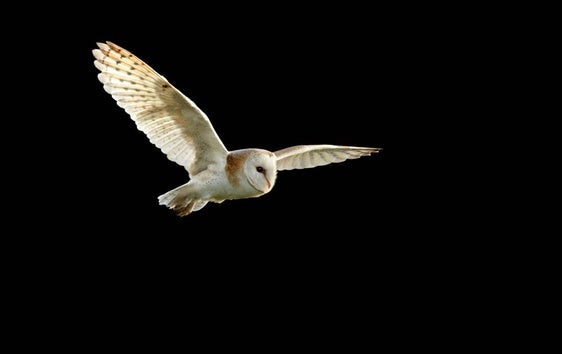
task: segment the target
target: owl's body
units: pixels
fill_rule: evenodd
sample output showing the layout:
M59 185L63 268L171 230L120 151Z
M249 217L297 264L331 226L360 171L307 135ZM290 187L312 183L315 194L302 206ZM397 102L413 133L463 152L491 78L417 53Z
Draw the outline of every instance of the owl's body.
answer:
M276 179L276 160L274 154L265 150L257 149L245 149L229 152L223 164L215 164L191 177L189 182L158 197L160 204L165 205L175 210L179 216L183 216L200 209L209 202L221 203L226 200L241 199L257 197L269 192L272 188ZM258 167L264 168L262 172L258 172Z
M97 44L99 49L93 50L96 66L101 72L97 77L104 84L104 88L131 117L139 129L145 133L151 142L167 155L169 159L185 167L189 174L190 181L158 197L159 203L173 210L181 217L201 209L209 202L219 203L228 200L258 197L271 191L276 181L277 171L314 167L356 158L378 152L380 148L327 145L307 145L295 146L274 152L261 149L244 149L228 151L219 138L206 115L188 98L175 88L163 77L134 55L111 42Z

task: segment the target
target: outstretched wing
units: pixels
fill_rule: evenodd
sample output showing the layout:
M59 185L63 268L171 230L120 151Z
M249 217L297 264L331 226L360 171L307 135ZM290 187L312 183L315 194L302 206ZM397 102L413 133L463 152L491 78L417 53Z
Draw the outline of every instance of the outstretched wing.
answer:
M194 175L207 168L209 164L226 161L227 150L216 133L207 116L188 98L175 88L162 76L133 54L111 42L97 43L99 49L93 49L93 54L96 59L94 64L102 72L98 74L98 79L104 84L104 88L131 117L136 124L137 128L146 134L150 141L166 154L169 159L186 168L190 175Z
M358 147L348 146L322 145L302 145L291 147L274 152L277 157L277 170L286 170L310 168L344 161L348 159L353 159L379 152L381 148Z

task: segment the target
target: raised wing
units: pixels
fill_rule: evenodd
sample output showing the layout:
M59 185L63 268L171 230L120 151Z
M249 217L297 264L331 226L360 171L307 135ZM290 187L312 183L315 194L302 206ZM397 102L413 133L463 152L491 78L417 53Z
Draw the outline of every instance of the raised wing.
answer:
M133 54L111 42L97 43L99 49L93 49L93 54L96 59L94 64L102 72L98 74L98 79L104 84L104 88L131 117L136 124L137 128L146 134L150 141L166 154L169 159L186 168L190 175L194 175L207 168L209 164L226 161L227 150L216 133L207 116L188 98L175 88L162 76Z
M287 148L275 152L277 159L277 170L286 170L310 168L344 161L348 159L353 159L379 152L381 148L358 147L348 146L322 145L301 145Z

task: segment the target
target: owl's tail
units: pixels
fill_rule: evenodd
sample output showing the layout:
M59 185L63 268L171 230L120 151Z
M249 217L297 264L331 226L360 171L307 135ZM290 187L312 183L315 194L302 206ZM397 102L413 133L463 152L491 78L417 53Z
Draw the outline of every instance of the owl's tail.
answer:
M195 198L192 194L191 189L188 183L187 183L159 196L158 199L160 205L164 205L173 210L177 215L182 217L186 216L195 211L202 209L207 203L207 201Z

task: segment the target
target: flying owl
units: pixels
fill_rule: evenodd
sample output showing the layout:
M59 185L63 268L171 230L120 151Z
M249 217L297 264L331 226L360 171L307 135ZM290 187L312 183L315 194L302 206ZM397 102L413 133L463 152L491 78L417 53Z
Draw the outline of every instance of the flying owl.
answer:
M94 64L99 71L98 78L103 87L130 116L139 130L171 160L182 166L187 170L189 177L188 182L158 197L159 203L171 209L179 216L185 216L201 209L209 202L221 203L226 200L259 197L271 191L276 182L277 171L284 170L310 168L357 158L379 152L382 148L327 145L299 145L272 152L263 149L249 148L230 151L224 146L205 113L191 100L170 84L168 80L130 52L109 41L105 43L97 43L98 48L93 50Z

